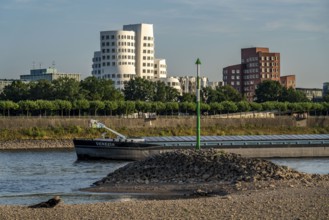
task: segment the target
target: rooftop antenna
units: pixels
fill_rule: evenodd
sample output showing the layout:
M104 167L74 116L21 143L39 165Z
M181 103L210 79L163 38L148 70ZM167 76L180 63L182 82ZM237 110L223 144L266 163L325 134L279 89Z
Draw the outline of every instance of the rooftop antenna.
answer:
M42 62L39 62L39 69L43 68L42 67Z
M55 61L53 61L52 64L52 68L55 69Z
M33 61L32 64L32 66L33 64L32 69L35 69L35 61Z

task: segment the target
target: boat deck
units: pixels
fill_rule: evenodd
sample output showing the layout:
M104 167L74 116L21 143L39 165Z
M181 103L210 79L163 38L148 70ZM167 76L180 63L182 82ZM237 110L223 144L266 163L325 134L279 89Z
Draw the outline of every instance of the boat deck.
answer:
M301 145L305 146L312 145L324 145L329 146L329 134L308 134L306 135L254 135L232 136L201 136L201 146L246 146L250 145L255 146L268 146L266 147L281 145ZM155 143L159 145L166 146L195 146L196 142L196 136L165 136L163 137L143 137L146 143Z

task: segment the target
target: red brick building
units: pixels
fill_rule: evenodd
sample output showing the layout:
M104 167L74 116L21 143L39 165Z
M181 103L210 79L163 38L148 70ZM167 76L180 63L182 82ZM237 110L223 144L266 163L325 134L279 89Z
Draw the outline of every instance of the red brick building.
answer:
M225 85L230 85L242 93L246 97L248 101L254 101L255 90L258 84L266 80L271 80L280 81L280 53L270 52L268 48L256 47L251 48L241 48L241 64L233 65L223 68L223 80Z
M282 76L280 77L280 81L281 85L285 87L286 88L291 88L295 89L296 87L296 82L295 75L285 75L287 76Z

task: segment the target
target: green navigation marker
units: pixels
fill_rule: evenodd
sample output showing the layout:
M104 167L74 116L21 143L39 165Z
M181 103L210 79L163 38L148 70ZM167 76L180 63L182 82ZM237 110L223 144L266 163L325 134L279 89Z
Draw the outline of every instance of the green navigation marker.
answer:
M199 74L201 62L199 58L198 58L195 64L197 65L197 81L196 94L197 116L197 122L196 141L197 139L196 145L196 149L199 150L201 149L200 142L200 136L201 132L200 123L200 89L200 81Z

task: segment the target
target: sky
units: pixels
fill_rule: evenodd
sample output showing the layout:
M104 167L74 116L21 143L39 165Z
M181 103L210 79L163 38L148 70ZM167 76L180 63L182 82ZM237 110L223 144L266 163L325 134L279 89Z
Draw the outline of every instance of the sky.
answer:
M222 81L222 67L240 63L240 54L241 48L255 47L268 47L271 52L279 52L281 56L281 75L296 75L297 87L310 88L322 88L323 82L329 82L329 0L323 0L171 0L54 0L0 0L0 79L19 79L19 75L28 74L31 68L44 68L54 66L59 72L74 73L81 73L83 78L90 76L93 52L100 49L99 40L100 31L111 30L121 30L123 25L143 23L153 24L155 43L155 57L166 59L169 76L196 76L196 67L195 62L198 57L201 61L201 75L208 77L210 81Z

